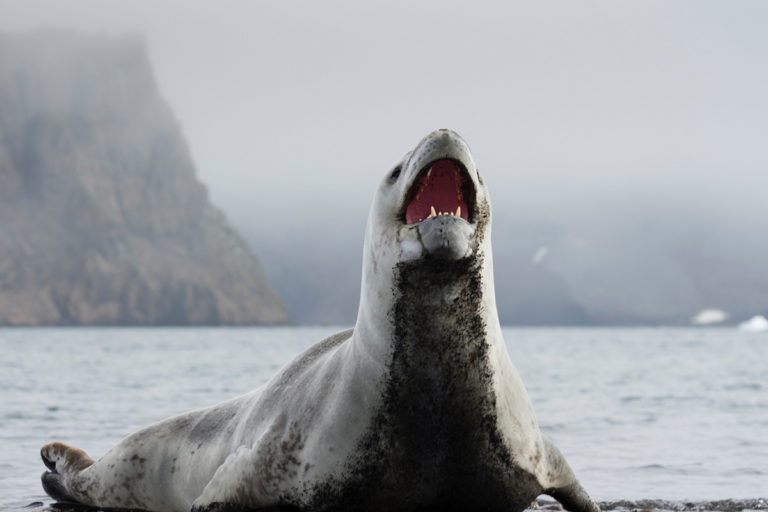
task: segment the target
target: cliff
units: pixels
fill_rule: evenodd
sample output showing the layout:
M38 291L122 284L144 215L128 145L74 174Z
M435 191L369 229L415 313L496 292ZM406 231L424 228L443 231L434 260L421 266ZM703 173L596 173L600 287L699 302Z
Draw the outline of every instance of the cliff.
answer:
M246 244L209 200L206 189L196 178L189 152L173 113L161 97L143 44L134 38L112 38L53 32L0 36L0 325L120 325L255 324L286 322L287 312Z

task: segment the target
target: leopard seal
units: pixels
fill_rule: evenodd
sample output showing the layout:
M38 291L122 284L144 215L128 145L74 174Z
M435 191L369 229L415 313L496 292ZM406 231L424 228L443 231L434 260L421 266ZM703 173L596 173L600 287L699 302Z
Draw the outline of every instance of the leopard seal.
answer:
M542 492L550 495L574 512L599 512L599 508L581 486L560 452L540 433L530 400L505 348L495 303L490 237L491 209L487 190L464 140L452 130L432 131L383 178L375 194L366 229L360 303L355 328L331 336L305 351L258 390L221 404L167 419L130 435L96 462L81 450L57 441L42 447L41 454L48 471L42 475L43 487L54 499L95 507L169 512L279 508L310 511L333 510L522 510Z

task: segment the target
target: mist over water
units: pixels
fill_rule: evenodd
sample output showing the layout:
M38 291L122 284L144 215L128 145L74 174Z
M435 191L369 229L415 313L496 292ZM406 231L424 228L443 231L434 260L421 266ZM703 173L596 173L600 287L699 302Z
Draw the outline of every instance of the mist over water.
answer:
M487 181L494 204L494 238L501 316L505 322L524 324L685 324L703 308L721 308L736 322L768 311L768 242L760 234L768 219L764 198L768 177L766 69L768 7L764 2L662 1L552 3L526 2L385 2L347 3L227 2L226 7L204 2L1 2L0 30L15 31L51 26L111 34L135 33L146 41L162 92L174 110L186 134L201 179L208 185L214 203L222 208L251 243L278 291L285 297L294 323L351 323L356 310L363 229L374 188L389 166L433 128L450 127L465 136ZM548 255L534 265L531 259L543 247Z

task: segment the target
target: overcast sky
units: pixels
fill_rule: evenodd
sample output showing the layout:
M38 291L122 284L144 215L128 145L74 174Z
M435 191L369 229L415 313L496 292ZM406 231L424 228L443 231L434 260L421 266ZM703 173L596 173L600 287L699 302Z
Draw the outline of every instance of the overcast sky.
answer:
M256 222L275 232L297 226L318 226L317 217L361 230L374 187L387 168L427 132L445 126L465 135L487 179L497 214L505 215L506 205L529 201L550 214L567 198L589 202L592 198L641 194L692 198L701 202L743 202L742 193L762 198L768 176L768 2L762 1L467 1L296 2L292 1L68 1L0 0L0 30L13 31L42 27L69 27L91 32L144 34L162 91L174 109L189 142L201 178L210 188L213 199L245 231Z

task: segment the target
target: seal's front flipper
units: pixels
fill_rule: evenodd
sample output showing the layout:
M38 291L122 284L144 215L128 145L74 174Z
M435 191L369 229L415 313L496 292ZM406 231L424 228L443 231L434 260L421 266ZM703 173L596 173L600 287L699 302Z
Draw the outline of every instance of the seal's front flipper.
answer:
M581 486L577 480L571 484L567 486L555 489L544 491L549 495L562 504L565 509L574 512L601 512L600 508Z
M562 504L565 509L574 512L600 512L600 508L581 486L561 452L548 440L544 438L547 466L542 484L545 489L544 493L552 497Z

